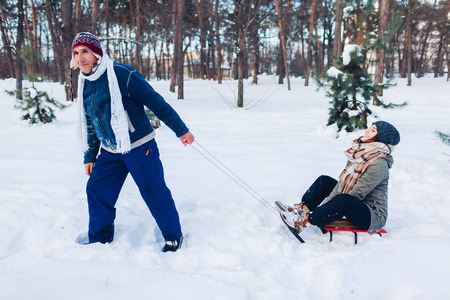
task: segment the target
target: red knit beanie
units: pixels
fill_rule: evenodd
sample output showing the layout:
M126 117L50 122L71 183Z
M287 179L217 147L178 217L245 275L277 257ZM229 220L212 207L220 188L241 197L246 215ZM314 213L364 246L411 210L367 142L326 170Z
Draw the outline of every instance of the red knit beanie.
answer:
M79 46L83 46L87 47L100 61L103 55L103 51L101 47L100 42L96 36L90 33L86 32L82 32L77 34L73 41L72 46L72 59L70 65L70 67L75 69L79 67L78 66L74 60L73 57L73 49Z
M100 43L100 42L96 36L90 33L86 32L82 32L77 34L73 41L72 46L72 53L74 49L74 48L79 46L83 46L87 47L90 51L99 56L102 57L103 53Z
M79 32L75 37L72 44L72 58L70 64L71 71L70 74L70 98L73 102L74 94L72 79L72 70L78 68L78 66L74 59L73 54L73 49L79 46L84 46L90 50L98 59L99 64L103 55L103 51L101 47L100 42L96 36L90 33L86 32Z

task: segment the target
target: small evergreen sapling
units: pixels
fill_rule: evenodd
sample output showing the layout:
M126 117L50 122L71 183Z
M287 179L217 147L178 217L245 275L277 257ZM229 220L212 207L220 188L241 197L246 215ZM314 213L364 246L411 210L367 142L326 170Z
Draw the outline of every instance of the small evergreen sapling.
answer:
M21 119L28 121L30 125L41 123L45 124L50 123L55 119L54 109L65 109L67 106L60 103L49 96L46 92L39 91L34 87L34 82L42 81L42 76L33 72L33 63L40 60L41 54L34 51L32 46L33 36L27 35L24 46L23 47L19 54L22 59L26 64L28 73L27 78L32 83L32 87L13 91L7 91L7 93L16 97L16 101L15 108L21 109L23 112Z
M450 146L450 133L444 133L440 131L435 131L435 133L440 140L446 145Z
M41 123L46 124L52 122L56 118L54 112L55 109L63 109L68 106L62 104L55 100L51 97L45 92L39 91L34 87L23 89L22 93L23 95L23 100L17 100L17 103L15 104L15 108L21 109L23 112L21 119L28 121L30 125ZM8 94L12 95L16 95L18 91L7 91Z

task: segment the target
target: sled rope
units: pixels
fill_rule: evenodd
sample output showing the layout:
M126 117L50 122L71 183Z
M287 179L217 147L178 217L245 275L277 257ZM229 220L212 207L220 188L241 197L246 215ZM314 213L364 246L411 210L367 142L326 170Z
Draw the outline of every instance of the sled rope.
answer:
M195 144L199 146L201 150L196 147L192 144L190 144L191 147L220 170L222 172L241 187L257 200L263 205L278 216L279 215L275 208L267 201L252 188L246 183L237 175L233 172L218 159L195 140Z

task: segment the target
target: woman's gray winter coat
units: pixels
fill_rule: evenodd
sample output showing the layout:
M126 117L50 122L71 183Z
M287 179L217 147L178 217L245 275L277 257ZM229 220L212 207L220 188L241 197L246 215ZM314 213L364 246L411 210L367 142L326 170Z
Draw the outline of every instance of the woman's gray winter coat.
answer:
M349 193L351 195L359 199L364 203L369 206L371 213L371 222L368 231L376 231L381 229L385 225L388 215L388 192L389 170L393 164L393 158L390 154L385 157L377 159L370 164L364 173L356 182L353 188ZM337 195L337 190L338 186L337 184L333 190L323 203L327 202ZM347 161L347 165L351 164Z

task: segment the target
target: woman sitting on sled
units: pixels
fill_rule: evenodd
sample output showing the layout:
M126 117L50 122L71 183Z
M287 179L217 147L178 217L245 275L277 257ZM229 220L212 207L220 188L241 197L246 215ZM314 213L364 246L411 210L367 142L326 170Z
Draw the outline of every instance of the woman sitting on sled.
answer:
M338 181L328 176L323 175L317 178L303 196L302 202L291 207L277 201L276 205L284 222L290 227L299 232L309 223L317 226L323 230L325 226L344 217L360 229L368 231L376 231L382 228L386 223L388 212L387 194L388 190L389 170L393 163L392 152L400 140L400 134L394 126L384 121L376 121L365 131L365 135L353 141L351 148L345 151L348 161L346 167L342 172Z

